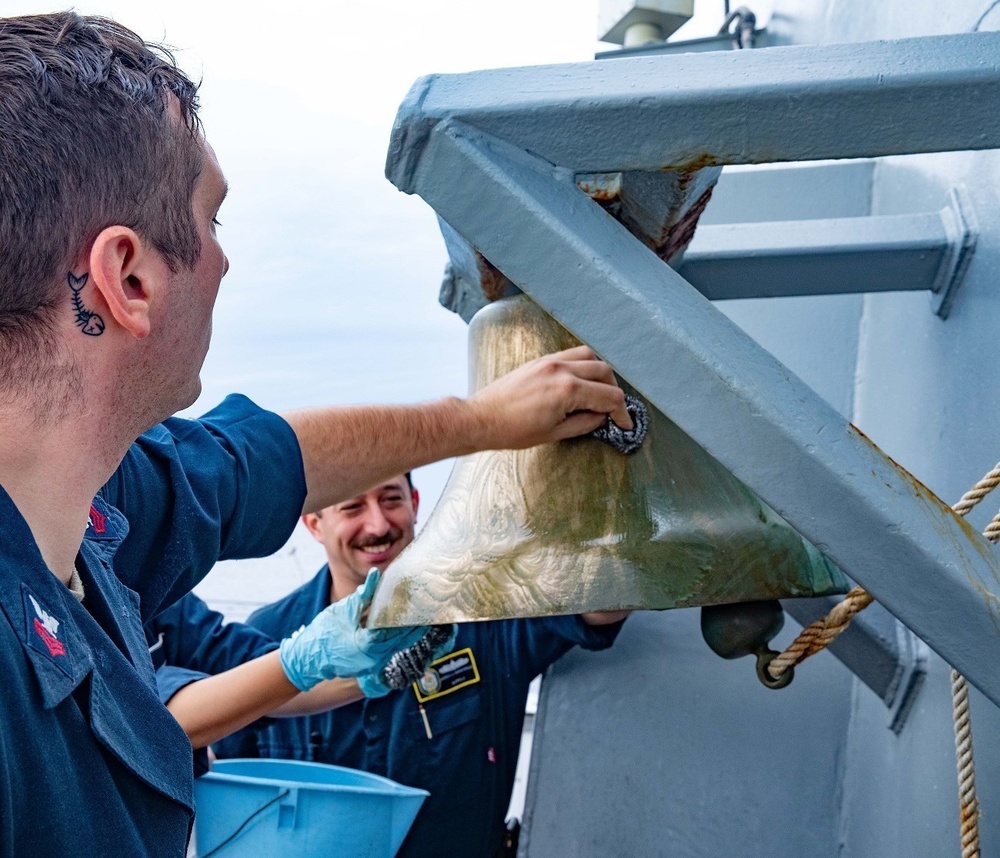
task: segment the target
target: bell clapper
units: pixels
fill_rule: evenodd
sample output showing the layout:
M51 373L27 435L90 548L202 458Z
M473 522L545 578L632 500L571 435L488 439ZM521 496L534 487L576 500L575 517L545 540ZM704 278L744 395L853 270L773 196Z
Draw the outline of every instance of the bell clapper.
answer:
M784 612L778 599L709 606L702 606L701 625L703 637L711 649L722 658L733 659L753 654L756 658L756 673L762 684L771 689L785 688L792 680L795 674L790 668L777 677L771 675L768 665L780 654L769 647L769 643L782 629L784 622Z

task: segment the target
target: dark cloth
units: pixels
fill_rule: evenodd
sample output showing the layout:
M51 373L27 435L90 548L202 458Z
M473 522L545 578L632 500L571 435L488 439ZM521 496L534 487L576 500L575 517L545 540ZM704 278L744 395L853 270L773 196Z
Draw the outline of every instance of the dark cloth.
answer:
M277 549L289 536L306 493L301 458L294 434L282 419L262 411L243 397L231 397L200 421L172 419L145 434L130 449L117 472L95 499L76 563L87 594L82 605L46 567L28 527L9 496L0 488L0 673L4 680L0 709L0 855L183 855L193 815L190 743L158 699L143 623L195 585L219 558L266 555Z
M454 651L433 665L441 672L442 689L458 676L465 684L420 703L415 687L310 717L277 720L263 730L244 730L213 747L219 757L270 757L309 760L366 770L430 792L398 855L403 857L442 856L493 858L504 833L504 816L511 797L529 682L576 644L593 651L611 646L622 624L590 628L576 615L460 624ZM312 580L283 599L252 614L247 621L275 639L293 632L329 604L331 582L327 566Z

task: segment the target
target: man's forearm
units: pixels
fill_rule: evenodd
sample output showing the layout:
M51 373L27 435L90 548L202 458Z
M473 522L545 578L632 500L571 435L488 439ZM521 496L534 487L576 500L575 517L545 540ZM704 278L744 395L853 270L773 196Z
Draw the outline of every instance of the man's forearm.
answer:
M477 428L464 400L450 398L420 405L366 406L309 409L283 414L298 438L302 454L308 491L302 512L313 512L357 495L379 482L429 463L478 450Z
M287 678L280 664L279 653L275 651L220 674L206 677L181 688L168 701L167 708L186 732L194 748L200 748L220 740L266 715L274 717L293 717L316 714L362 699L363 695L356 680L336 678L322 682L307 692L300 692Z
M269 712L270 717L294 717L317 714L363 699L363 694L356 679L334 678L320 683L308 692L302 692L280 707Z
M200 748L223 738L283 705L300 693L288 679L281 665L277 650L220 674L209 676L185 686L175 693L166 706L187 734L194 748Z
M284 415L299 439L308 491L302 512L312 512L355 496L383 480L433 461L489 449L519 449L584 434L597 428L609 414L621 428L632 428L622 390L617 386L612 369L584 345L531 361L474 393L469 399L448 398L421 405L309 409Z

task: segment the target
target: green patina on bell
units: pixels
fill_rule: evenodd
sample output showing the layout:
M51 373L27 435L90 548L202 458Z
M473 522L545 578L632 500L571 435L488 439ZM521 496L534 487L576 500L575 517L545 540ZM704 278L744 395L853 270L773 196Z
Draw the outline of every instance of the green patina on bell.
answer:
M524 450L483 452L458 459L442 497L418 537L387 570L371 607L370 627L415 625L625 609L660 609L844 593L849 582L834 565L664 415L650 406L648 435L639 451L626 456L590 436ZM471 387L473 391L537 356L575 346L579 342L524 295L492 303L477 314L470 327Z

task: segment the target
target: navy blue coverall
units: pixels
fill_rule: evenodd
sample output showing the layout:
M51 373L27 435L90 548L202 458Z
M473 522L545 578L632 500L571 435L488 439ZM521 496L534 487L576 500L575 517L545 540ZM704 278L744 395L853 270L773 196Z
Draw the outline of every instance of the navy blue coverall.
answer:
M255 628L238 622L227 623L221 613L213 610L196 594L190 593L146 624L146 637L155 672L158 697L165 705L182 687L211 675L221 673L277 649L279 644ZM194 751L194 773L197 777L209 770L207 748Z
M146 625L146 636L156 677L157 690L163 703L167 703L174 694L186 685L210 675L218 674L270 652L278 647L278 643L257 629L238 622L225 622L224 615L212 609L196 594L189 593Z
M381 698L362 700L319 715L275 720L263 729L248 728L212 746L220 757L267 757L309 760L366 770L430 792L398 855L404 858L423 856L465 858L492 858L500 842L514 779L529 683L576 644L592 651L610 647L622 625L588 626L577 615L461 624L453 652L436 661L419 685ZM247 621L275 639L287 636L330 604L330 573L325 565L312 580L282 599L253 613Z
M264 556L278 549L290 535L306 493L299 445L288 423L240 397L232 397L197 422L174 418L146 433L131 447L120 467L95 499L76 564L86 592L82 605L47 568L26 523L5 491L0 490L0 662L0 855L183 855L193 815L191 748L186 736L158 699L143 624L196 585L218 559Z

